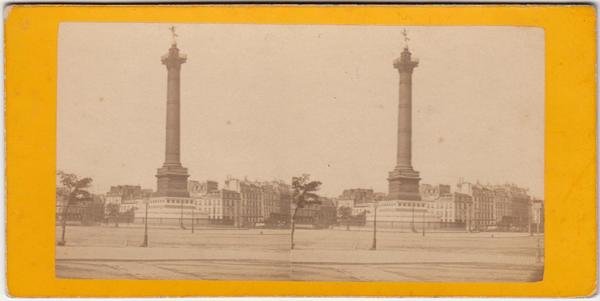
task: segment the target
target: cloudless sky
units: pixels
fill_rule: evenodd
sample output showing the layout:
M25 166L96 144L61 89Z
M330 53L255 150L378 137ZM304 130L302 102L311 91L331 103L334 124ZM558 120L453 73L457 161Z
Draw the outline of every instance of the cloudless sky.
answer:
M370 188L387 193L387 174L395 166L398 93L398 75L392 64L403 49L402 27L382 26L177 24L179 49L189 57L181 72L181 160L193 179L223 181L227 175L262 180L283 179L289 182L292 176L306 173L323 182L322 193L334 197L347 188ZM422 183L455 185L459 177L483 183L513 183L529 188L534 196L543 198L544 152L544 34L541 29L525 27L406 27L410 38L409 47L420 62L413 75L413 167L421 173ZM168 24L134 24L62 23L59 32L58 131L58 169L94 178L94 192L106 192L111 185L134 184L156 189L155 171L164 161L166 93L166 69L159 60L172 43Z

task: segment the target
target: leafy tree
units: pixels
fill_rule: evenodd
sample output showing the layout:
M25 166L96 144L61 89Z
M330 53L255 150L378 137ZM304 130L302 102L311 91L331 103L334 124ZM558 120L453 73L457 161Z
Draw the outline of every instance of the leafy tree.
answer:
M121 215L124 216L126 224L127 223L133 223L135 218L135 208L130 208Z
M119 226L118 221L119 223L119 213L120 205L117 203L111 203L106 206L108 217L108 219L113 221L115 223L115 227L117 227Z
M57 189L58 197L65 199L65 205L62 212L62 232L61 239L58 243L58 245L62 246L66 244L65 238L66 228L66 223L70 207L75 204L80 203L84 201L91 200L91 194L86 189L90 187L92 179L88 177L80 179L77 175L63 172L59 170L57 174L59 182L62 186L61 189Z
M352 210L351 208L346 206L343 206L338 209L338 214L341 220L343 221L346 226L346 230L349 230L350 228L350 224L352 217Z
M291 249L294 249L295 244L294 243L295 219L299 209L305 208L310 205L316 205L321 204L319 197L316 193L320 187L322 183L319 181L310 181L310 176L307 174L303 174L301 177L292 177L292 187L293 193L292 198L292 202L294 206L294 210L291 219Z
M89 225L94 224L100 222L104 219L104 204L100 199L96 199L85 203L82 208L82 214L81 221L83 225Z
M279 213L270 213L269 217L264 221L266 227L271 228L286 228L289 226L290 222L290 216L289 214Z
M362 211L362 212L353 217L354 220L356 225L364 226L366 223L366 211Z

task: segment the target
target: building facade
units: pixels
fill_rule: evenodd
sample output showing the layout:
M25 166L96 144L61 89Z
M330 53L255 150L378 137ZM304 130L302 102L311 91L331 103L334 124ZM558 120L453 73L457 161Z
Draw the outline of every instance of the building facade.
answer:
M429 200L433 200L437 199L442 195L448 194L452 191L450 185L440 184L436 185L426 184L420 184L419 188L420 194L422 199Z
M303 208L298 209L295 219L295 223L298 225L309 225L315 228L327 228L337 223L337 210L334 202L332 199L321 197L319 200L321 204L311 204Z
M337 198L334 202L335 202L336 208L346 207L350 208L354 208L355 206L355 201L352 199L346 199L339 197L341 198Z
M533 199L532 202L532 226L535 228L531 231L534 231L536 233L544 233L544 204L543 200L537 199Z
M339 197L339 199L352 200L356 203L360 203L371 202L374 200L375 196L373 189L354 188L352 189L345 189Z
M254 227L256 224L264 221L262 209L262 188L257 184L251 181L246 180L240 180L232 177L228 177L225 182L225 189L236 192L240 194L240 204L237 209L237 219L235 224L240 227Z
M151 189L142 189L140 185L119 185L115 186L111 186L109 191L104 195L105 214L108 214L108 205L119 205L119 212L122 213L128 212L136 208L136 204L138 200L150 197L153 193Z
M510 198L510 194L506 186L499 185L493 187L494 193L494 218L495 222L499 229L504 230L509 230L510 226L512 222L512 214Z
M187 185L188 187L188 191L191 197L196 197L215 192L219 190L219 187L218 182L209 180L205 181L203 181L189 180Z
M279 215L283 212L281 206L281 194L284 190L284 187L279 186L283 184L278 181L266 181L264 182L257 182L257 185L261 188L260 207L260 214L261 218L260 222L263 223L268 219Z
M473 204L472 197L466 194L455 192L453 193L445 193L441 195L436 199L431 202L432 214L439 220L441 228L467 229L467 225L470 218L471 208Z
M509 193L511 210L512 214L512 227L516 228L516 230L525 231L529 230L532 218L531 213L531 198L528 194L527 189L513 185L507 185Z
M468 195L472 198L472 205L470 209L467 228L471 231L485 231L496 225L496 222L494 214L494 200L495 196L494 191L492 188L477 183L475 184L463 181L458 183L457 188L457 192Z
M240 195L238 192L221 189L204 194L195 199L196 206L198 211L206 215L208 220L208 224L235 225L238 212L237 210L240 204Z

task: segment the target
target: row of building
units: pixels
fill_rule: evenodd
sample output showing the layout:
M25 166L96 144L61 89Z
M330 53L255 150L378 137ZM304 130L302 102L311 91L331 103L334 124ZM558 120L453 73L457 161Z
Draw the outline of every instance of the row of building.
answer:
M341 207L349 207L353 217L353 225L371 226L376 218L379 227L412 229L417 231L424 227L484 231L488 230L525 231L533 227L533 231L543 232L543 201L530 197L526 189L511 184L497 185L486 185L461 181L456 186L420 184L419 189L421 200L389 200L386 194L375 192L371 189L346 189L336 198L331 199L322 197L321 204L310 206L299 211L296 218L297 224L307 224L319 227L327 227L341 222ZM228 177L221 188L217 181L188 181L189 197L155 197L151 189L143 189L138 185L126 185L112 186L106 194L95 197L96 202L100 201L104 203L105 215L109 215L109 205L118 205L121 213L126 216L133 216L132 222L144 222L147 217L149 223L190 225L193 219L195 225L207 224L240 227L253 227L261 225L276 227L285 227L289 225L292 199L291 186L283 181L253 181ZM74 212L74 216L82 216L84 211L78 213Z
M251 181L247 179L228 177L221 188L216 181L201 181L189 180L187 188L189 193L189 197L155 197L151 190L143 189L138 185L126 185L112 186L104 196L105 204L119 204L121 213L133 211L135 216L134 222L143 222L146 218L146 208L149 223L162 224L174 224L181 223L186 226L193 220L196 225L207 224L240 227L252 227L263 224L268 224L275 227L284 227L288 225L290 220L292 194L290 185L281 180L267 181ZM320 204L307 207L298 211L296 222L301 223L330 225L335 222L336 214L336 208L333 201L323 197Z
M532 198L526 189L513 184L493 185L484 185L460 180L458 184L453 188L449 185L435 185L421 184L418 189L422 200L386 200L370 189L352 190L345 191L336 201L336 207L351 207L353 215L365 214L366 224L372 224L375 219L376 210L378 226L397 228L451 228L475 231L500 230L509 231L523 231L530 230L539 232L543 231L544 217L543 212L544 208L543 201Z
M225 180L224 187L220 189L218 183L214 181L201 182L192 180L188 182L188 190L192 199L195 200L198 211L205 214L210 222L241 227L253 226L260 223L265 223L269 218L273 218L284 213L289 214L291 201L291 186L282 181L250 181L246 179L242 180L235 178L229 177Z

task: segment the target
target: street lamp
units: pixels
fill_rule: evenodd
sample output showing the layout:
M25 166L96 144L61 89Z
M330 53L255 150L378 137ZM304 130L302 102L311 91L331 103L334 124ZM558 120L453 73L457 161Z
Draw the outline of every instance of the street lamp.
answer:
M528 200L528 207L527 205L528 211L528 231L530 236L533 236L533 230L531 226L532 222L532 209L533 205L531 201L532 200Z
M540 244L541 238L538 238L537 241L537 246L536 259L536 263L541 263L542 253L542 252Z
M415 208L414 203L411 203L412 212L411 229L413 233L414 233L418 232L416 231L415 222Z
M180 209L181 207L180 214L180 228L185 230L185 228L183 222L183 210L184 208L183 203L184 201L183 200L179 200L180 204L181 204Z
M377 223L377 213L378 205L376 200L374 204L374 209L373 232L373 236L372 245L370 249L371 250L376 250L376 241Z
M536 229L536 233L539 234L540 232L540 224L542 219L543 211L541 210L536 209L535 214Z
M144 232L144 239L142 244L141 247L148 247L148 215L149 201L147 196L145 199L145 216L144 223L145 221Z
M195 219L194 216L196 204L195 205L195 200L193 201L192 212L191 229L191 233L194 233L194 223Z
M423 210L422 217L422 236L425 236L425 211L427 210Z

